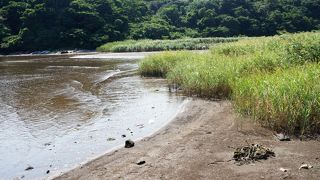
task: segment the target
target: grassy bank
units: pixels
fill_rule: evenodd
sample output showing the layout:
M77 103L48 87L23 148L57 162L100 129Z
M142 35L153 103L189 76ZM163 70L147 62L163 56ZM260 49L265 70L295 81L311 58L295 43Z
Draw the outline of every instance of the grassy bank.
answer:
M97 51L104 52L141 52L156 51L179 50L202 50L207 49L214 44L220 43L237 41L240 38L186 38L188 39L166 40L131 40L108 43L97 48Z
M320 32L308 32L310 33L289 34L271 37L248 38L233 42L219 44L211 48L210 52L206 53L176 52L170 52L153 55L141 62L139 70L142 75L147 76L159 76L166 77L170 83L180 86L186 94L209 98L224 98L231 99L234 103L236 110L242 114L252 116L262 124L277 130L286 131L292 133L320 133L320 112L319 108L320 92L320 86L316 84L320 81L320 72L318 63L320 60Z

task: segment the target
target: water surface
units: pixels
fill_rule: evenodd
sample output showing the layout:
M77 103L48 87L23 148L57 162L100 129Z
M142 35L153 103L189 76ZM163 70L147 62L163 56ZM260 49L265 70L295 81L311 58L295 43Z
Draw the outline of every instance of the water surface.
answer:
M131 58L126 60L122 59L102 59L70 58L66 56L20 56L18 57L0 57L0 173L0 179L12 179L16 178L31 179L43 179L74 167L123 144L126 139L138 139L151 134L165 125L174 116L185 101L183 97L170 94L164 80L156 79L143 79L136 74L138 60ZM28 171L24 170L30 166L34 168Z

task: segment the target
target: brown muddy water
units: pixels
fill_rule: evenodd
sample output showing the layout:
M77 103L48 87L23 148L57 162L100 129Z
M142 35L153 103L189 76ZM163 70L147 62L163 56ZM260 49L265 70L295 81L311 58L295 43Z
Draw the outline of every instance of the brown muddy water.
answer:
M156 79L146 79L139 77L136 73L138 60L132 58L126 59L111 59L71 58L67 56L20 56L16 57L0 57L0 179L46 179L73 168L116 148L122 147L127 139L137 140L154 133L169 122L182 107L187 100L183 97L169 93L165 80ZM29 166L34 169L25 170Z

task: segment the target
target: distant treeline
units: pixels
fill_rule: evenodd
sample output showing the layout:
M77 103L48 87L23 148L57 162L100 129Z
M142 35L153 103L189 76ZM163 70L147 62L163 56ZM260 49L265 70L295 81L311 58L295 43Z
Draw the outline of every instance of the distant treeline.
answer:
M0 53L7 53L21 51L79 48L84 49L93 49L104 43L128 39L175 39L185 37L210 37L251 36L272 35L282 32L289 32L308 31L320 28L320 0L0 0L0 38L1 42Z

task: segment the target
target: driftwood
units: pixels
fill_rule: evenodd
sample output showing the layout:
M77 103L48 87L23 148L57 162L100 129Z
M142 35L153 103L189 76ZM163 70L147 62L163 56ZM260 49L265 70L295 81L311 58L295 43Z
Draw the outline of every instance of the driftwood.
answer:
M253 144L238 148L237 147L234 153L233 159L238 162L239 162L240 165L249 163L260 160L265 160L269 158L270 157L274 157L275 155L275 153L270 149L258 144Z

